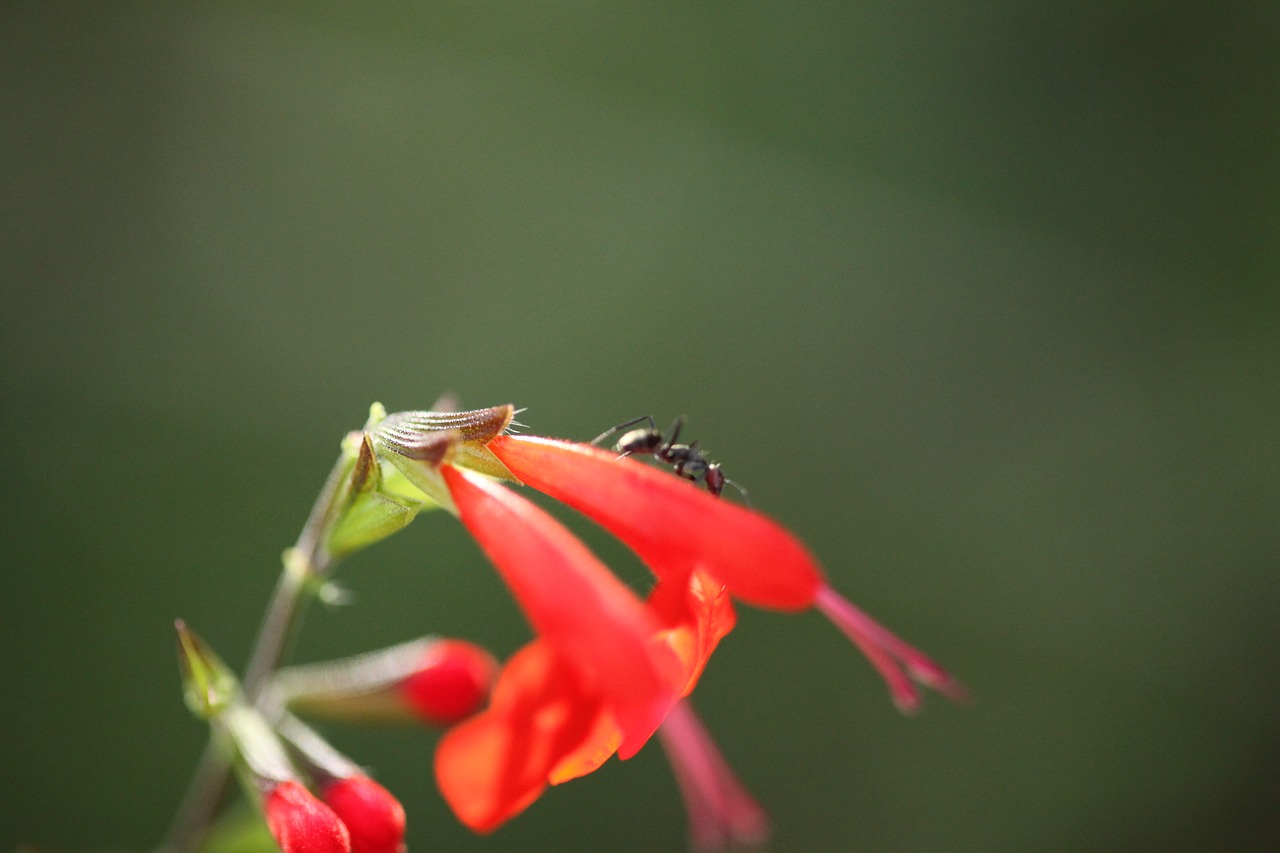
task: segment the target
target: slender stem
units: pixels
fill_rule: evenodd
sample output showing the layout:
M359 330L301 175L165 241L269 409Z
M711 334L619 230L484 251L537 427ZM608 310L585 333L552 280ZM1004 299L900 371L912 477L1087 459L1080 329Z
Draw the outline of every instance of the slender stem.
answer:
M155 853L186 853L197 848L226 790L231 765L214 737L210 736L164 840Z
M242 688L249 703L259 702L298 625L309 582L328 576L335 562L325 546L330 531L340 512L344 484L351 471L351 458L345 451L340 456L324 485L293 548L285 553L285 563L250 653ZM206 746L164 840L156 853L192 853L198 848L226 790L231 762L212 736Z
M306 567L305 574L295 566L287 565L280 575L264 618L246 668L242 688L246 701L256 703L271 673L278 664L297 624L302 602L302 592L310 567Z

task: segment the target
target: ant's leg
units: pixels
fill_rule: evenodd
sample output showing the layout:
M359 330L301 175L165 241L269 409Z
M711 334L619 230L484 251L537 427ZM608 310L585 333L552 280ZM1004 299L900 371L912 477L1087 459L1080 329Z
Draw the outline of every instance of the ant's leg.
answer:
M687 416L681 415L675 420L670 428L670 437L665 440L668 447L674 445L685 422ZM650 421L652 427L652 419Z
M676 474L692 482L707 481L711 467L705 459L699 456L691 456L682 460L675 469ZM689 445L691 450L694 445Z
M647 421L651 430L656 428L654 421L651 415L644 415L619 424L607 430L590 441L590 444L595 445L606 438L628 427Z

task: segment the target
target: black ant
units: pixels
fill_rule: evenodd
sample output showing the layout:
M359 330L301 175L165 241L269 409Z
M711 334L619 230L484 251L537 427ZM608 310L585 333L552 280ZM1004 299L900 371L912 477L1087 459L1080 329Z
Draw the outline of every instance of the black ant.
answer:
M623 434L613 447L622 457L650 454L657 459L674 467L674 473L678 476L696 483L702 482L710 493L718 497L726 484L733 486L742 496L745 502L750 506L750 500L745 489L739 484L725 476L719 463L712 462L698 449L696 440L688 444L678 444L677 439L685 421L685 416L678 417L671 427L669 439L657 429L652 416L646 415L618 424L601 434L591 441L593 445L626 428L644 422L648 422L648 427L631 430Z

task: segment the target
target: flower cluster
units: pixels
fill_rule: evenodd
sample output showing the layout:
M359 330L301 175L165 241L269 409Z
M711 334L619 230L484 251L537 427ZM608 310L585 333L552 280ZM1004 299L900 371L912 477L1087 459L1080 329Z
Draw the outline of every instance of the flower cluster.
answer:
M466 645L430 645L434 654L450 650L448 665L425 662L422 649L403 647L338 663L280 671L258 707L288 709L272 723L294 750L311 756L309 770L331 813L293 779L275 779L264 808L268 824L285 853L353 848L358 853L392 853L401 842L404 814L385 791L338 761L318 761L309 730L294 728L293 712L355 718L411 717L449 726L438 743L434 767L440 790L458 819L477 832L489 832L531 805L548 787L592 772L615 754L626 760L658 733L689 808L693 841L702 848L759 840L768 832L763 812L730 771L687 701L714 650L735 625L734 601L788 613L815 609L827 616L866 656L887 683L897 706L909 712L920 704L919 684L962 699L964 688L928 657L898 638L834 590L806 546L781 526L752 509L727 501L672 473L588 444L511 434L512 406L464 412L403 412L388 416L376 405L367 426L344 443L345 460L317 517L322 521L313 554L342 555L399 530L425 508L443 508L460 520L500 574L533 629L533 638L497 668L484 652ZM509 487L528 486L578 510L616 536L650 568L656 583L642 600L556 519Z
M293 709L349 719L412 719L432 725L449 726L475 713L487 700L495 664L487 652L465 641L428 638L348 660L280 671L267 697L257 707L247 702L234 675L198 636L178 621L179 657L190 707L199 716L208 720L223 750L234 756L245 786L260 807L267 827L282 853L404 853L405 812L397 799L292 713Z

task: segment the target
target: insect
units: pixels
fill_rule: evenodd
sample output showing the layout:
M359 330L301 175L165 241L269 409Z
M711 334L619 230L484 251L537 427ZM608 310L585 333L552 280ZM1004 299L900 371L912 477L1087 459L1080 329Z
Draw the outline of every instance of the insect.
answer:
M649 426L630 430L622 434L613 448L624 457L635 455L651 455L663 462L673 466L675 475L696 483L703 483L711 494L719 496L726 484L733 486L750 506L750 500L745 488L725 476L719 463L711 462L699 448L697 440L687 444L676 443L686 418L682 415L671 425L669 438L658 430L652 416L645 415L614 426L591 441L593 445L629 427L646 422Z

